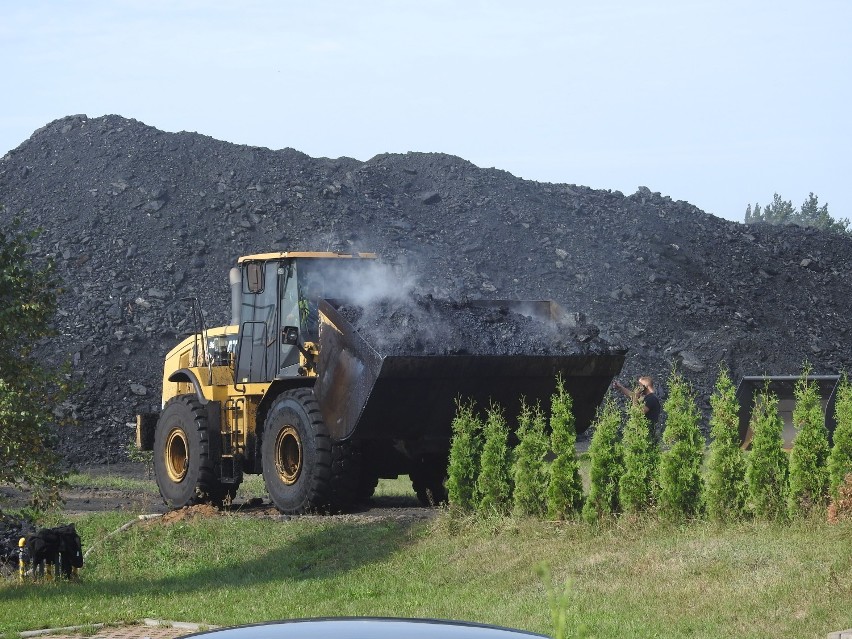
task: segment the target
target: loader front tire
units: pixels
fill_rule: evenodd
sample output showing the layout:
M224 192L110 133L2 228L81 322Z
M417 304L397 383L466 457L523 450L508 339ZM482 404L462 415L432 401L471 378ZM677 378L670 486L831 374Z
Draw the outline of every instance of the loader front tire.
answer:
M168 400L158 420L155 432L153 455L155 476L162 498L168 507L177 508L210 501L215 503L221 500L221 488L215 473L210 453L210 431L206 410L195 395L181 395Z
M299 514L326 509L331 501L332 458L330 438L312 390L303 388L284 392L274 400L265 418L261 453L264 482L271 499L278 510L286 514Z

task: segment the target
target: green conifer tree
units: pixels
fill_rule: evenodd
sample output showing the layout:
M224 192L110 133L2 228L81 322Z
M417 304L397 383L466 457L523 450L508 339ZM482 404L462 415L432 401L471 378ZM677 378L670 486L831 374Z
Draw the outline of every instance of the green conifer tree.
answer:
M462 511L472 511L477 503L475 486L479 472L480 464L482 424L480 418L475 414L472 402L464 403L459 399L452 425L453 434L449 456L447 485L449 506Z
M557 375L555 392L551 398L551 414L550 418L551 440L551 449L555 457L551 465L549 483L547 490L547 509L548 517L553 520L575 518L580 515L583 505L583 484L576 453L576 430L572 399L565 389L562 378Z
M791 222L795 216L796 210L791 201L786 201L776 192L773 198L773 203L765 207L764 212L764 216L766 221L773 224L783 224Z
M508 444L509 428L501 408L493 403L488 410L484 430L484 443L481 456L480 468L476 484L480 512L490 512L507 513L511 504L511 479L510 475L511 461L511 452Z
M852 234L852 224L848 218L834 219L829 213L827 204L820 206L818 197L812 191L801 207L801 209L797 209L792 205L792 201L784 201L782 197L776 193L773 198L773 202L763 209L756 203L754 209L748 204L745 214L745 224L752 224L764 223L771 224L794 224L805 227L811 227L844 235Z
M778 397L766 388L755 395L755 402L749 425L753 431L752 448L746 476L752 512L758 517L769 519L783 519L786 513L786 503L788 480L788 458L783 449L783 423L778 412Z
M806 364L794 390L796 401L793 413L793 422L797 431L790 457L789 489L788 506L792 516L805 515L816 509L823 509L828 503L828 473L827 462L829 451L828 436L817 383L807 379L811 372L811 366Z
M625 513L636 513L646 510L652 506L656 490L655 484L659 454L650 434L650 422L637 404L631 404L627 410L627 422L623 431L622 444L624 472L619 483L619 500Z
M542 516L545 511L545 503L548 480L548 470L545 460L548 450L548 439L545 433L545 418L538 404L532 411L522 400L521 410L518 420L518 434L519 442L514 452L514 461L512 467L512 477L514 482L513 501L516 512L522 515Z
M836 426L833 435L833 445L828 459L829 479L829 488L831 496L836 499L838 495L838 488L843 484L845 476L852 471L852 385L844 372L836 390L835 407Z
M706 487L706 503L708 515L715 521L734 521L739 519L745 514L746 494L745 476L746 468L745 456L740 446L739 429L739 404L736 399L735 388L726 368L720 367L714 392L710 399L711 409L710 429L711 433L710 455L708 461Z
M622 413L611 396L607 396L603 404L597 413L592 427L594 431L589 449L590 463L590 490L582 511L583 519L589 523L593 523L603 518L620 512L619 491L619 482L623 472L622 452L619 434L622 424Z
M803 226L808 226L841 234L846 234L850 233L850 220L847 218L840 218L836 220L829 214L827 204L820 206L818 198L812 191L802 205L800 210L794 217L794 222Z
M667 448L660 456L659 473L659 505L661 513L667 517L678 520L695 516L701 511L703 486L702 467L705 442L699 427L700 414L692 391L688 383L677 370L673 370L668 383L670 393L664 404L666 418L663 441Z

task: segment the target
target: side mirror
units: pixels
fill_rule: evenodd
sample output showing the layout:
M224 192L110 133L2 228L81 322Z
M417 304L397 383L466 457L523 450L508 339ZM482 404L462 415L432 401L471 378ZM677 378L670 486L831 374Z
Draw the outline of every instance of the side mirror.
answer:
M297 327L291 326L287 326L282 329L282 340L285 344L292 345L296 345L298 342L299 331Z

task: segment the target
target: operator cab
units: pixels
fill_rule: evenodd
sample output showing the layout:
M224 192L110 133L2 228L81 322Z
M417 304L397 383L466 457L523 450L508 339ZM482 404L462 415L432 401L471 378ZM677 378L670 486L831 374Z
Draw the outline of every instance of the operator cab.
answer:
M242 278L239 300L235 376L235 383L267 382L276 379L309 375L310 371L303 366L300 354L311 361L318 338L318 301L323 298L349 299L363 284L367 269L375 258L375 254L301 253L288 252L247 256L239 259Z

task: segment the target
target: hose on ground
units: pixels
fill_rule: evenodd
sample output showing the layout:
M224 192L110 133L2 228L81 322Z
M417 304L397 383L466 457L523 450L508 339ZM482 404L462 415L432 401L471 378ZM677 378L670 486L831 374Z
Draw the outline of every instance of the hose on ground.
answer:
M108 539L122 532L127 530L135 524L141 522L163 517L161 513L154 513L152 514L145 514L139 515L134 519L124 524L101 539L99 543L91 546L86 551L83 556L84 561L86 561L89 555L101 544Z

